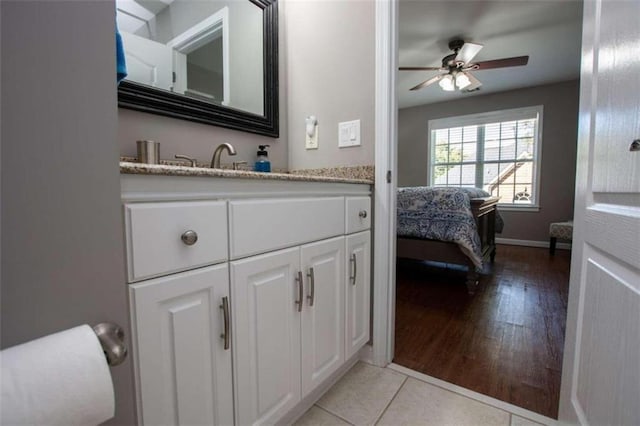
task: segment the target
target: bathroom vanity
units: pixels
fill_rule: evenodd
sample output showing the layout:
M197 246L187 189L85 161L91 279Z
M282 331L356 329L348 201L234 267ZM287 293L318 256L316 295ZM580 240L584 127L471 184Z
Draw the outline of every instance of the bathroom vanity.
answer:
M370 313L371 181L157 166L121 167L122 200L126 233L127 278L129 285L133 349L139 422L143 424L204 424L227 425L271 424L290 421L303 412L358 359L358 353L369 339Z

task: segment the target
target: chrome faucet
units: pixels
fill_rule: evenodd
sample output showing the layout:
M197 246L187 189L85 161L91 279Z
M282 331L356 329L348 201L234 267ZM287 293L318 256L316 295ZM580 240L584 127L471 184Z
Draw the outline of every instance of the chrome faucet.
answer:
M222 152L225 148L230 156L236 155L236 150L231 144L227 143L221 143L215 150L212 158L210 168L220 168L220 163Z

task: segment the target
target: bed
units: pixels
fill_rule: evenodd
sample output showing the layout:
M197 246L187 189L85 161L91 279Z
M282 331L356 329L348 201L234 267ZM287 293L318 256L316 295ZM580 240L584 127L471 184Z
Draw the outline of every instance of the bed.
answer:
M397 216L397 257L463 265L468 267L465 284L470 295L474 293L478 283L478 270L482 269L483 263L489 261L493 262L496 254L495 233L502 230L502 220L497 213L496 206L499 199L480 189L474 188L448 188L411 187L398 189Z

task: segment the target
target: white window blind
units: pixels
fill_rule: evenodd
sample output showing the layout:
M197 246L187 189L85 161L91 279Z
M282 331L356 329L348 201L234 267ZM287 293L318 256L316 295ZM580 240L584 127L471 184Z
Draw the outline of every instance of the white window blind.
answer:
M516 207L538 207L539 195L539 174L541 146L540 132L542 119L542 106L523 108L434 120L429 121L429 143L430 151L429 174L429 186L469 186L482 188L495 196L500 196L500 205L508 205Z

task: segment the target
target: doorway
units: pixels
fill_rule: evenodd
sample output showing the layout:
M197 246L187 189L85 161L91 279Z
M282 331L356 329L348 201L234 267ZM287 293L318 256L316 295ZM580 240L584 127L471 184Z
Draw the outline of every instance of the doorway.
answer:
M584 3L585 30L580 115L580 150L575 214L574 251L572 258L570 292L560 406L560 417L563 422L586 424L637 424L640 414L635 397L638 393L638 333L636 317L640 311L638 303L638 249L638 180L632 178L638 174L638 157L634 155L638 127L637 98L628 95L638 82L636 76L640 62L635 57L627 61L626 73L611 65L611 59L626 57L620 40L637 40L637 28L633 19L638 13L638 3L594 1ZM375 362L391 363L389 353L393 353L393 330L388 326L394 323L395 279L376 274L374 283L376 294L384 296L374 300L374 330L373 353ZM397 129L392 118L387 124L384 150L393 158L396 151L395 135ZM398 25L394 11L383 16L381 29ZM396 67L393 54L384 54L381 58ZM393 89L390 97L376 97L376 105L395 96ZM450 388L448 383L433 379L439 387ZM377 60L377 70L385 72L383 61ZM455 391L465 394L466 390L456 387ZM385 183L376 178L376 187ZM394 233L387 233L387 239L393 239ZM396 75L388 71L393 82ZM379 163L376 154L376 167L385 163ZM391 259L381 258L382 264Z
M472 382L478 383L476 391L493 396L491 389L516 396L507 401L551 417L556 417L566 311L570 251L558 252L552 260L545 248L498 245L498 255L495 265L485 266L480 290L470 301L465 294L463 272L451 266L401 262L397 265L396 313L394 362L419 371L420 368L432 368L439 357L444 363L439 374L430 370L426 374L454 381L456 375L465 379L456 384L473 388ZM464 7L470 7L468 14L482 25L483 13L489 14L493 2L457 2L455 15L444 2L427 2L434 19L447 23L427 25L425 20L420 21L433 35L428 42L412 44L423 55L420 63L404 62L411 60L411 49L403 54L402 42L404 7L407 2L399 1L400 53L399 66L436 65L445 53L448 37L455 35L454 32L472 37L473 25L462 25L465 18ZM423 116L420 130L423 135L418 137L404 126L405 120L401 112L398 122L398 186L426 185L426 131L428 118ZM430 116L431 118L446 118L446 104L457 102L458 115L495 110L495 106L475 106L472 103L483 97L489 105L498 99L499 95L490 93L492 75L476 73L484 83L480 93L454 93L454 101L443 100L442 96L447 94L436 85L425 89L439 102L429 101L442 112ZM501 53L487 53L482 59L493 59L493 56L515 56L521 53L509 53L502 40L517 28L499 28L495 25L484 26L490 28L483 40L472 40L485 43L485 49L493 44L501 44ZM550 28L569 15L569 12L556 13L557 20L546 25L536 25L530 14L501 9L489 18L529 16L529 25L522 31L531 32L539 30L550 34ZM545 237L538 232L536 238L514 238L513 232L501 242L543 245ZM573 54L578 69L580 59L581 4L576 7L580 13L573 18L578 24ZM400 361L399 354L429 352L428 361ZM576 144L578 77L574 74L572 91L575 93L573 146ZM405 301L414 304L421 299L431 311L405 312ZM418 151L414 145L403 147L403 139L408 137L425 146L425 152ZM506 375L518 377L524 388L518 390L504 378ZM397 89L399 93L412 87L403 81L403 73L399 73ZM424 169L407 178L403 172L409 158L409 167ZM421 332L433 347L421 347L415 341ZM522 360L519 351L527 346L534 350L526 352L531 361L517 363ZM483 357L469 342L478 342L489 353ZM519 212L507 213L512 218L511 226L525 214ZM435 333L433 329L447 329L452 332L449 338ZM545 358L535 353L541 342L545 344ZM546 324L550 326L534 330L524 324ZM571 188L568 203L572 208L573 180L566 186ZM545 405L545 408L525 404L528 400L536 400L538 405ZM476 325L463 330L463 320ZM431 76L425 73L420 80L411 82L412 86ZM405 350L402 341L408 335L409 349ZM552 379L540 378L552 371L556 377ZM552 210L547 202L540 211ZM420 111L417 104L405 106ZM543 149L548 158L556 155ZM472 373L468 366L481 367ZM519 89L502 89L503 94ZM410 27L409 32L417 32L417 26ZM543 132L546 141L554 138ZM549 401L539 404L542 395ZM556 84L555 82L538 84L538 86ZM457 287L450 283L458 281L461 285ZM525 106L512 103L508 107ZM406 14L418 17L415 11ZM491 320L506 320L500 324ZM476 326L481 321L486 328ZM497 378L487 379L488 373ZM422 327L415 326L426 320ZM543 194L550 191L542 187ZM444 34L443 31L451 31L452 34ZM529 216L540 213L528 212Z

